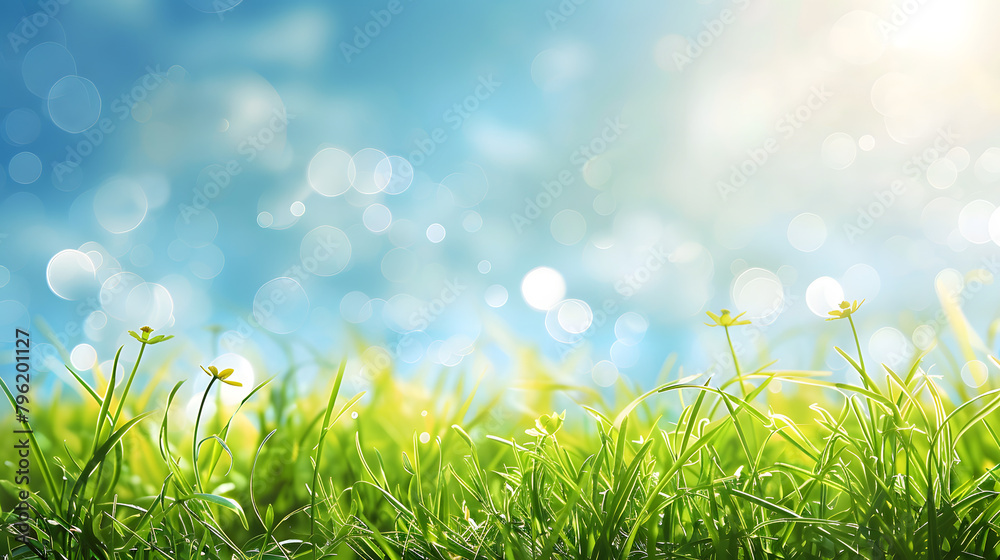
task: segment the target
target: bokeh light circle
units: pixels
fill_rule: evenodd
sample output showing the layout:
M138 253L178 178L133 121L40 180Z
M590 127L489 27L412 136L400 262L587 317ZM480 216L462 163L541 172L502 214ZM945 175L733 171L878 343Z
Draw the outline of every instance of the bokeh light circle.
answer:
M385 189L391 183L391 161L385 153L373 148L366 148L359 151L350 158L347 168L348 179L353 187L362 194L375 194Z
M585 236L587 229L586 219L577 211L570 209L564 209L556 214L552 219L550 226L550 230L553 237L560 244L571 246L581 241Z
M592 367L591 375L594 382L601 387L609 387L615 384L619 378L619 372L614 363L606 360L597 363Z
M67 76L76 74L77 68L75 60L71 53L63 45L53 42L43 42L33 47L25 53L22 63L22 77L26 87L31 93L40 98L47 99L52 88L59 80Z
M892 327L882 327L873 333L869 340L868 351L872 362L880 364L884 364L895 370L910 358L913 348L908 339L901 331Z
M74 369L78 371L87 371L94 367L97 362L97 353L92 345L84 343L78 345L73 348L70 354L70 362Z
M827 230L825 222L820 216L810 213L801 213L790 221L787 231L787 236L790 244L796 249L803 252L810 252L818 250L825 242L827 235Z
M483 221L482 217L478 212L472 211L468 211L463 215L462 224L464 230L470 233L478 232L483 227Z
M639 346L627 344L620 340L616 340L612 345L610 351L611 360L617 368L622 369L629 368L635 365L638 361L641 354Z
M189 268L195 276L204 280L209 280L218 276L222 271L226 262L225 255L219 247L213 244L210 244L193 250L190 259Z
M173 320L173 299L169 292L164 286L154 283L144 282L137 285L130 290L125 300L126 320L132 324L147 325L155 329L163 328Z
M521 288L523 298L530 307L542 311L547 311L564 299L566 292L566 285L562 275L552 268L543 266L531 270L523 278Z
M381 178L376 181L379 182L385 181L386 185L382 192L389 195L396 195L401 194L409 188L412 182L414 175L414 170L412 164L405 158L398 156L390 156L381 161L376 168L376 174Z
M127 320L127 299L133 288L144 282L141 277L131 272L119 272L108 277L102 284L99 296L100 303L104 310L112 317L121 320Z
M341 299L340 308L341 316L347 321L351 323L361 323L368 320L372 315L373 309L370 298L364 293L359 291L353 291L348 293Z
M446 233L444 226L439 223L433 223L426 229L426 238L432 243L439 243L444 240Z
M390 227L392 220L392 213L387 207L381 204L376 203L368 206L363 213L363 223L368 230L377 233L382 233Z
M38 156L31 152L20 152L12 157L9 163L8 170L12 180L20 184L30 184L35 182L41 176L43 169L42 163Z
M592 310L588 304L581 300L572 299L561 302L558 307L557 316L558 323L561 328L568 333L573 334L580 334L588 330L593 323L594 315Z
M48 110L50 118L54 124L63 130L72 133L79 133L88 129L96 123L100 117L102 104L100 94L96 86L88 79L78 76L66 76L54 84L48 94Z
M990 147L984 151L976 161L974 171L977 178L986 183L992 183L1000 180L1000 148L996 147Z
M982 387L988 381L989 375L989 369L987 365L981 361L977 360L970 360L963 365L961 372L961 378L969 387L976 388Z
M30 109L24 108L12 110L6 117L3 122L4 130L8 139L14 144L23 145L31 143L39 136L41 129L41 124L38 115Z
M455 204L463 208L468 208L478 205L485 197L489 188L487 177L480 167L468 164L468 170L460 173L454 173L442 179L441 184L448 188L453 195Z
M851 266L841 279L841 284L845 294L850 294L851 299L862 300L870 300L879 294L881 286L881 279L879 273L872 266L862 263Z
M967 168L971 161L971 156L967 149L961 146L957 146L950 149L946 156L947 158L953 162L958 172L964 171Z
M499 308L503 306L507 303L509 295L507 290L504 286L497 284L489 286L485 291L484 296L487 305L494 308Z
M760 268L749 268L738 275L733 283L731 296L736 308L741 312L747 312L746 318L751 320L766 319L770 321L783 309L785 300L784 288L780 279L776 274L768 270Z
M991 239L990 228L990 223L996 208L994 204L986 200L979 199L971 201L963 207L959 214L958 221L959 231L963 237L971 243L980 244L988 243Z
M806 302L809 309L818 316L825 318L830 318L829 312L839 308L839 304L844 301L845 297L843 289L837 280L830 277L825 276L816 279L809 285L806 291Z
M175 231L178 237L183 243L192 248L204 247L212 243L218 234L219 226L218 220L213 212L207 209L191 213L180 213L175 221Z
M262 228L268 228L274 223L274 219L272 214L265 211L263 211L258 214L256 222Z
M927 167L926 176L928 183L932 186L939 189L945 189L953 185L957 179L958 175L958 168L953 160L946 158L942 158L934 161Z
M419 273L420 261L416 254L408 249L404 248L395 248L390 250L383 256L381 264L381 271L383 276L390 281L400 283L405 283L413 280L414 276Z
M53 256L48 263L46 270L46 276L49 287L53 293L63 299L70 300L77 300L85 298L97 290L96 269L93 262L85 253L75 250L64 250Z
M144 191L140 185L128 179L118 177L109 180L99 187L94 197L93 208L98 222L103 228L112 233L119 234L131 231L138 227L145 217L148 209L148 204Z
M632 345L636 345L640 343L648 330L649 324L645 318L637 312L630 311L622 314L616 321L614 328L615 335L618 340L626 344Z
M349 263L352 253L352 246L350 240L344 232L332 226L324 225L313 229L304 236L300 245L300 258L305 269L311 273L320 276L333 276L344 270Z
M185 0L189 6L197 10L205 13L216 14L222 13L231 10L243 2L243 0Z
M344 151L334 148L325 148L317 153L309 163L307 173L309 185L322 196L331 197L342 195L352 186L348 174L348 170L352 157Z
M258 324L264 328L276 334L289 334L295 331L305 324L309 316L310 306L309 298L301 285L295 279L286 277L279 277L264 284L256 293L253 303L253 315Z
M847 168L854 162L857 152L856 144L854 140L849 134L838 132L829 135L823 142L821 150L822 161L829 167L836 170L842 170Z

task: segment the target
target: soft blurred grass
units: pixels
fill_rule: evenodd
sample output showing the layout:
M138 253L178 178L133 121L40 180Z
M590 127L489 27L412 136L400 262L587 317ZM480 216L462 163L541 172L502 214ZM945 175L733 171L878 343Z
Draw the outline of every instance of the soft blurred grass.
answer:
M118 431L95 429L102 406L85 390L60 386L31 412L32 427L53 477L52 489L33 477L36 542L21 548L10 537L1 552L16 558L33 558L44 546L67 558L316 558L328 556L379 558L997 558L999 501L994 490L1000 445L996 429L1000 392L994 379L976 391L927 374L918 355L897 371L869 362L862 368L854 351L838 349L870 386L833 383L823 372L780 370L768 363L743 363L743 379L705 379L668 362L651 392L621 381L607 404L591 391L559 381L532 350L511 350L520 374L507 391L460 370L398 380L388 362L370 369L364 396L337 362L318 354L319 374L308 384L295 367L268 380L235 414L219 400L199 430L203 492L197 488L191 466L191 422L181 401L168 402L176 383L200 374L177 370L170 358L170 341L149 352L138 373L147 381L129 395L117 427L145 412L153 412L117 440ZM960 379L961 357L983 357L980 345L965 327L954 329L956 353L940 342L931 350L945 365L934 372L950 380ZM3 483L3 515L10 522L12 484ZM535 418L568 407L565 425ZM951 326L967 324L958 308L945 304ZM93 391L99 397L108 393L108 381L97 371ZM0 433L0 445L9 450L14 443L9 430ZM824 325L824 330L849 328L843 321ZM42 464L36 453L32 472L41 474ZM107 409L118 406L121 383ZM796 391L771 390L777 382ZM324 450L316 469L318 441Z

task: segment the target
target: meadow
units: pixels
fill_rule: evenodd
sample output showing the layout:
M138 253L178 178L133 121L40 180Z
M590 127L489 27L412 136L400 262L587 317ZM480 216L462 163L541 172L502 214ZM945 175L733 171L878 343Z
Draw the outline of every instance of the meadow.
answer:
M960 311L951 307L949 343L938 339L897 370L865 359L854 319L862 302L843 303L823 329L850 329L856 346L832 349L854 368L860 383L835 382L823 371L779 369L774 362L742 364L734 350L729 376L710 378L667 362L654 389L644 391L622 380L609 403L585 388L566 386L547 373L531 351L518 358L532 381L520 387L524 408L496 415L501 393L484 394L477 384L445 371L401 382L388 367L374 373L367 391L352 395L345 380L346 361L316 355L321 374L303 390L294 368L257 385L238 407L222 407L218 387L231 382L229 370L177 371L169 361L139 360L124 380L97 374L95 383L72 371L76 387L59 387L32 411L30 444L33 474L28 526L19 525L15 484L4 476L4 555L8 558L222 559L361 558L368 559L693 558L998 558L1000 502L996 486L1000 444L997 431L1000 390L991 379L974 391L959 382L962 363L976 355ZM169 356L170 337L140 329L118 354ZM192 425L176 395L190 377L211 376ZM722 337L748 323L724 310L707 318ZM7 429L0 439L5 450L15 445ZM924 363L933 358L946 366L929 372ZM6 398L17 407L15 392L5 383ZM578 403L555 412L570 394Z

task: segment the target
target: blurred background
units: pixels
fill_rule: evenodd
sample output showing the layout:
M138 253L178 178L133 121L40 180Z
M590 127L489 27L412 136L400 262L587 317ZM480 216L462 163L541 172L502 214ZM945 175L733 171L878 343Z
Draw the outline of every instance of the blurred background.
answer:
M237 368L236 378L252 383L291 366L314 371L346 354L355 385L364 385L371 372L392 367L397 376L450 368L458 376L524 379L537 374L610 393L619 382L650 388L670 355L687 371L730 376L732 364L722 331L703 326L706 311L730 308L754 323L732 331L744 369L779 359L778 367L824 369L849 378L832 345L853 345L848 324L822 321L842 299L865 300L857 323L868 359L898 367L947 330L940 299L961 305L974 331L986 334L999 302L993 280L1000 267L1000 162L997 4L983 0L809 1L727 0L614 3L598 0L438 3L410 0L352 2L229 0L7 0L0 5L0 340L11 342L15 327L33 324L35 368L65 379L64 359L80 372L105 371L128 330L146 325L179 338L172 350L177 368L195 375L197 363ZM991 344L974 338L976 359L957 363L967 384L978 387L997 371L985 358Z

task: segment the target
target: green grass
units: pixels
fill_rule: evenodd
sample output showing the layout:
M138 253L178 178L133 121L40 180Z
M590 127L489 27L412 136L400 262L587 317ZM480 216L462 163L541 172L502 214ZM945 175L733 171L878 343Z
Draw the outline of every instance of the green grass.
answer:
M11 476L3 484L6 543L0 550L11 558L33 558L45 550L51 558L364 558L368 559L675 558L996 558L1000 539L996 465L1000 462L1000 390L992 380L975 394L927 373L921 363L939 356L944 364L961 362L941 342L897 371L864 360L859 348L835 349L856 371L861 384L833 383L820 372L775 369L775 364L744 364L727 379L709 379L664 367L658 387L645 393L625 382L618 384L614 403L602 403L598 395L557 382L530 351L513 355L523 373L514 408L493 388L467 387L464 372L444 372L434 379L397 380L389 368L376 372L366 394L355 394L343 362L316 358L322 367L314 385L300 385L295 368L259 385L239 407L223 407L218 395L225 371L213 377L199 400L218 404L215 412L188 419L178 396L194 374L171 367L171 342L149 348L144 334L120 353L146 354L124 386L99 374L91 385L78 375L77 394L57 391L32 411L32 541L26 546L13 541ZM961 312L950 308L961 356L975 356ZM568 395L577 399L563 418L551 413ZM931 370L949 380L959 379L960 365ZM855 330L852 314L826 328ZM716 315L728 336L740 319ZM0 435L4 450L14 445L7 433Z

